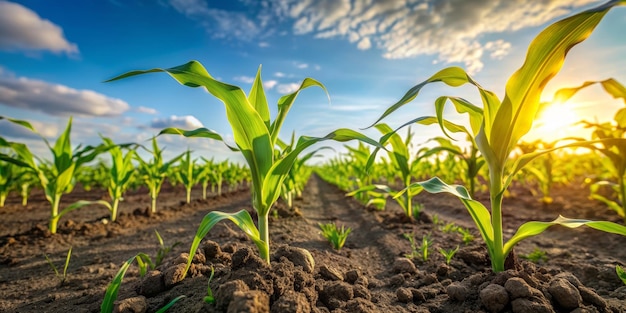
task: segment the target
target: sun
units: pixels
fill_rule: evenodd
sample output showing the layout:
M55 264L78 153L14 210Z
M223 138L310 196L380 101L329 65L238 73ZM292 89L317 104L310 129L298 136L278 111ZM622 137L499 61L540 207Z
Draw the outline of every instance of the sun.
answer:
M571 103L555 103L550 105L540 112L533 124L533 133L540 138L546 141L554 140L565 137L572 136L576 136L580 129L580 125L575 125L580 121L584 119L576 112L575 106Z

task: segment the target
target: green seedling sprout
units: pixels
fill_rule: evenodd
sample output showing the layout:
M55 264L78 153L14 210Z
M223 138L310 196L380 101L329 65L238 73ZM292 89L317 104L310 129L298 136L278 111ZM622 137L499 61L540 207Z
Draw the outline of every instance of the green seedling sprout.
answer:
M211 304L215 302L215 299L213 295L212 289L210 285L211 281L212 280L214 276L215 270L213 266L211 266L211 273L209 277L207 285L208 285L207 290L207 296L203 297L203 301L208 304Z
M157 254L155 258L155 267L157 267L162 264L162 262L166 256L170 253L173 248L181 244L181 242L175 242L173 245L169 246L165 246L164 242L162 238L157 230L155 230L155 233L157 237L159 243L159 247L157 251Z
M621 267L622 266L616 265L616 272L621 281L626 285L626 271Z
M249 212L244 209L234 213L214 211L207 214L203 219L197 231L190 249L185 275L190 267L192 258L195 254L201 241L217 222L224 220L229 220L236 224L256 245L263 260L270 263L269 218L269 212L280 195L281 188L299 154L314 144L326 140L332 140L343 142L356 139L380 147L378 142L350 129L338 129L322 137L313 137L303 136L295 140L295 146L289 147L289 153L283 153L278 144L279 134L287 115L300 91L309 87L318 86L326 92L326 87L314 79L306 78L295 92L282 96L278 101L277 114L272 122L270 112L261 77L260 66L248 95L239 87L221 82L212 77L198 61L192 61L182 65L167 69L154 69L143 71L132 71L109 80L111 81L148 73L165 72L182 85L190 87L202 87L224 104L228 121L232 129L235 145L226 144L231 150L240 152L245 159L251 172L252 206L258 217L257 224L254 223ZM224 141L221 135L207 128L201 128L193 130L186 130L175 128L168 128L161 131L160 134L174 134L189 137L201 137Z
M463 243L467 245L468 244L472 242L475 238L471 233L469 229L468 228L458 227L457 229L458 233L462 236L462 239Z
M533 251L525 255L520 255L521 257L534 263L546 262L548 259L546 251L544 251L536 247L535 247Z
M449 265L453 257L459 249L459 247L457 244L456 248L447 250L442 248L439 249L439 252L444 256L446 263L447 264Z
M111 159L111 167L109 171L107 188L113 203L109 207L111 214L111 221L117 221L119 202L123 200L123 195L127 189L134 172L134 166L132 162L135 154L135 150L128 150L125 155L121 146L115 145L113 141L110 138L102 137L103 142L110 147L109 152Z
M422 257L422 259L425 263L428 259L429 251L431 246L433 242L431 238L430 234L427 234L422 237L422 242L420 246L419 245L419 250Z
M490 211L481 203L473 199L465 187L457 185L448 185L437 177L422 182L414 183L433 193L447 192L458 197L466 207L481 234L487 247L493 272L501 272L505 270L505 261L516 244L523 239L540 234L552 225L560 225L571 228L579 227L584 225L606 232L626 235L626 227L612 222L565 218L561 216L550 222L529 221L521 225L515 234L505 243L503 232L502 204L505 192L515 176L524 166L537 157L553 150L547 150L523 155L513 160L511 153L523 136L530 130L539 110L547 105L539 101L545 86L561 69L567 53L576 45L586 40L608 11L614 7L626 4L624 0L614 0L553 23L541 32L531 43L524 63L521 68L510 77L506 85L504 97L502 101L492 92L484 89L462 69L458 67L450 67L440 71L423 82L413 87L396 103L387 109L374 124L414 99L423 87L431 83L442 82L452 87L470 84L476 87L483 103L482 108L462 98L446 96L439 97L435 102L436 116L419 117L404 125L436 121L447 136L449 132L462 132L468 134L485 160L489 171ZM459 113L468 114L470 130L461 125L455 124L443 118L444 108L449 100ZM568 89L557 91L557 95L572 93ZM575 143L559 147L580 146L584 143ZM622 142L626 140L621 138L612 141Z
M72 248L71 246L67 253L64 265L62 274L60 273L59 272L57 268L48 256L47 254L43 254L47 262L50 266L54 272L56 277L58 278L61 284L62 285L66 283L67 281L67 271L70 261L72 252Z
M330 242L334 249L339 250L343 247L348 236L351 231L351 227L346 229L343 225L340 229L335 223L329 223L325 224L319 223L319 226L322 232L322 235Z
M441 227L441 231L445 233L449 233L458 232L460 227L454 223L452 222L447 223Z

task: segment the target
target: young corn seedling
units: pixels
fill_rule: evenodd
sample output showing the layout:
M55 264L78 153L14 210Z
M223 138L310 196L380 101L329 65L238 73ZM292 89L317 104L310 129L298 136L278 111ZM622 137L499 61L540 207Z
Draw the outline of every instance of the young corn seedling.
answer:
M154 267L157 267L162 264L163 261L166 256L170 253L173 248L183 243L179 242L176 242L169 246L164 245L164 241L161 236L157 230L155 230L155 233L157 237L159 244L159 248L157 249L157 253L155 259Z
M392 149L387 151L390 164L399 177L401 182L400 188L408 188L411 184L413 168L420 160L438 152L438 149L432 149L425 153L420 155L415 161L411 160L411 155L408 147L411 141L412 135L410 129L405 140L402 139L400 135L393 131L387 124L382 123L374 126L385 136L380 140L381 144L391 143ZM418 185L401 193L389 186L380 184L373 184L364 186L347 194L347 196L354 196L361 193L367 193L372 196L366 205L370 205L375 204L380 207L384 207L386 203L386 197L392 196L403 210L406 216L412 219L419 215L419 211L414 212L413 197L420 193L424 189ZM374 160L376 154L380 148L378 148L373 152L372 157L368 157L366 168L369 168Z
M618 265L616 265L616 272L621 281L626 285L626 270L625 270L621 267Z
M189 149L182 155L184 156L180 159L179 170L177 173L181 182L182 182L185 187L186 193L186 202L190 204L191 198L191 190L199 181L198 173L197 172L194 165L195 161L191 157L191 152Z
M472 199L464 187L456 185L449 185L436 177L427 181L415 183L432 193L446 192L457 196L466 207L486 243L492 266L493 272L505 271L505 261L516 244L523 239L540 234L552 225L560 225L573 228L585 225L600 230L617 234L626 235L626 227L612 222L565 218L561 216L550 222L529 221L521 225L513 236L506 243L503 236L502 201L507 188L518 171L535 158L550 151L542 151L520 156L512 165L510 156L512 151L523 136L530 130L540 107L540 96L546 84L560 71L567 52L577 44L585 40L610 9L626 2L614 0L559 21L549 26L536 37L530 44L525 62L519 70L510 77L506 85L504 97L502 101L492 92L484 89L459 67L452 67L442 70L409 90L400 101L388 108L374 124L414 99L424 86L436 82L442 82L453 87L469 84L474 85L478 90L483 104L482 108L477 106L462 98L443 96L435 101L436 117L443 132L447 135L451 128L463 127L443 119L444 107L449 100L459 113L468 114L472 137L485 161L489 170L490 211L481 203ZM409 122L409 124L433 117L422 117Z
M72 248L71 246L67 253L62 273L59 272L57 268L48 256L47 254L43 254L47 262L54 272L56 277L59 279L61 285L65 284L67 281L67 271L70 261L72 252Z
M15 169L17 166L13 164L8 162L0 161L0 207L4 207L6 199L13 186L13 181L15 180L14 175Z
M461 227L458 227L457 230L460 235L461 235L463 243L466 245L472 242L475 238L471 233L469 229Z
M431 238L430 234L427 234L422 237L422 242L420 246L419 245L419 250L423 261L426 262L428 259L429 252L432 245L433 241Z
M156 207L157 199L164 181L166 177L168 169L184 155L182 154L177 156L168 162L164 162L162 155L163 151L159 147L155 136L152 139L152 151L148 151L152 154L153 158L149 161L145 161L137 154L135 154L135 159L139 162L140 176L143 181L148 187L151 200L151 214L156 213Z
M203 296L203 301L206 303L211 304L215 302L215 297L213 296L213 292L211 287L210 284L214 276L215 272L215 270L213 266L211 266L211 273L208 279L207 286L207 294L204 298Z
M533 251L525 255L520 255L521 257L534 263L546 262L548 259L546 251L544 251L536 247L535 247Z
M102 139L106 145L110 147L109 152L111 159L111 166L108 177L108 184L107 188L112 201L112 203L109 208L111 215L111 221L116 221L118 213L119 202L123 199L123 196L134 173L134 165L131 163L135 155L135 150L131 149L124 153L121 146L115 145L113 141L110 138L102 137Z
M453 257L459 249L459 247L457 244L456 248L447 250L442 248L439 249L439 252L444 256L446 263L447 264L449 265Z
M115 302L124 277L130 266L134 260L137 260L140 270L140 276L143 277L147 271L145 262L147 255L140 253L130 258L123 264L114 277L111 283L107 287L103 301L101 304L101 313L112 313L115 307ZM156 312L165 312L181 299L185 297L183 294L173 299Z
M335 223L329 223L325 224L319 223L319 226L322 232L322 236L326 238L331 244L335 250L339 250L343 247L348 236L351 231L351 227L346 229L343 225L340 229Z
M61 210L60 203L62 195L71 192L74 186L74 180L76 171L84 164L92 161L100 154L107 151L110 148L103 145L96 147L89 146L85 147L79 146L73 149L70 141L70 137L72 118L70 118L65 130L57 140L54 146L51 146L45 138L44 141L48 147L53 157L53 161L49 164L36 158L31 152L26 145L20 143L8 142L4 140L0 140L0 146L8 146L19 156L16 158L0 153L0 159L29 169L36 174L45 194L46 198L51 203L51 212L49 220L49 229L52 234L56 233L59 220L64 215L72 211L88 205L99 204L109 207L109 203L103 200L91 201L80 200ZM17 123L21 125L27 122Z
M303 150L320 141L331 140L343 142L355 139L379 146L377 142L355 131L347 129L338 129L323 137L314 137L302 136L296 140L295 146L291 147L289 153L281 153L278 146L279 134L286 117L300 91L308 87L317 86L326 91L325 87L314 79L306 78L295 92L282 96L278 101L277 115L272 122L270 118L270 111L263 86L259 67L250 92L246 94L240 87L227 84L214 79L198 61L192 61L182 65L167 69L155 69L144 71L134 71L116 77L110 80L116 80L142 74L157 72L165 72L181 84L190 87L202 87L224 104L228 121L232 129L235 145L225 144L233 151L239 151L245 159L251 172L252 194L252 206L258 215L257 228L250 215L245 209L235 213L227 213L216 211L208 213L203 219L194 238L189 255L194 256L201 241L216 223L222 220L230 220L243 230L256 245L262 259L270 263L269 223L269 212L280 195L282 185L298 156ZM188 137L203 137L223 141L222 136L206 127L188 131L176 128L163 129L160 134L176 134ZM190 268L192 259L190 256L185 273Z

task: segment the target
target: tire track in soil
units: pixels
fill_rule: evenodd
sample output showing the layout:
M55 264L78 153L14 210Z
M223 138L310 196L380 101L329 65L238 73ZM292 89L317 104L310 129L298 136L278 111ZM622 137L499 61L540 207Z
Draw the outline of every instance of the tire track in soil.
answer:
M328 264L344 271L355 268L371 271L367 274L377 278L387 277L396 258L402 255L402 248L398 246L397 239L399 235L383 228L380 221L373 213L366 210L362 205L351 198L346 197L342 191L313 174L306 187L302 202L301 211L308 227L299 230L309 238L309 242L300 241L298 245L311 250L315 258L321 257L331 262L336 261L340 263ZM334 222L339 226L344 225L352 229L342 250L335 252L320 233L318 241L311 241L310 238L321 232L317 223L327 223ZM346 259L337 257L337 255L351 259L350 264L342 264Z

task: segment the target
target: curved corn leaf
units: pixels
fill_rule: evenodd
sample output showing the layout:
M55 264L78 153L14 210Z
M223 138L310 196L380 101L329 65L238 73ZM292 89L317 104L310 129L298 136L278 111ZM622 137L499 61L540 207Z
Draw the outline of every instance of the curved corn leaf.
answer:
M179 128L175 128L166 128L161 130L158 135L167 134L174 134L181 135L185 137L194 138L208 138L218 140L223 142L230 150L235 152L239 151L239 149L228 144L224 141L222 136L218 133L212 130L205 128L200 128L193 130L184 130Z
M36 132L34 128L28 121L15 119L6 117L4 116L0 116L0 120L2 120L4 119L15 124L17 124L24 127L29 129L34 132Z
M530 44L524 64L510 78L505 86L506 94L494 119L492 128L486 127L486 133L490 145L494 150L496 159L503 165L509 154L522 136L530 130L533 121L540 106L540 96L547 83L560 71L569 50L589 36L607 12L614 6L626 4L624 0L614 0L580 13L552 24L542 31Z
M558 225L564 226L570 228L576 228L582 226L587 226L602 231L626 236L626 226L611 222L605 221L595 221L580 219L574 219L566 218L560 215L558 218L551 222L543 222L533 221L525 223L519 227L517 231L504 246L504 255L506 256L518 242L526 238L537 235L541 233L551 226Z
M261 77L261 66L259 66L252 86L248 98L248 100L262 119L267 129L270 129L270 115L269 108L265 94Z
M117 273L113 280L109 285L106 290L105 296L101 305L101 313L109 313L113 312L114 306L114 302L116 301L118 293L120 287L125 274L133 260L134 260L136 256L133 256L125 262Z
M112 81L137 75L158 72L165 72L181 84L191 87L203 87L210 93L224 103L228 120L232 128L235 141L237 145L250 167L253 185L260 187L273 162L274 146L270 137L270 133L263 119L254 106L250 104L247 97L241 88L215 80L198 61L192 61L174 68L162 69L158 68L141 71L131 71L106 81ZM306 79L300 89L304 88ZM292 94L294 100L296 95Z
M98 204L107 207L111 212L112 208L109 202L102 200L89 201L87 200L80 200L73 203L59 212L58 216L58 220L59 219L64 215L70 212L83 207L85 206Z
M185 295L179 295L179 296L173 299L167 304L156 312L157 313L164 313L169 309L177 302L183 298L185 298Z
M191 266L192 261L201 241L216 224L221 221L226 219L231 221L241 229L256 244L263 259L269 259L262 256L269 256L268 246L263 242L257 229L249 213L245 210L241 210L235 213L227 213L216 211L206 214L198 228L190 249L187 265L185 269L183 278L186 276L188 271Z
M436 82L442 82L452 87L457 87L469 83L477 87L485 105L484 114L487 122L491 121L491 115L493 114L500 104L498 98L491 92L484 89L475 81L460 67L448 67L438 72L425 81L409 89L401 99L389 108L373 123L368 128L376 124L381 120L401 107L414 99L425 85Z
M401 177L406 177L411 174L411 170L409 166L409 162L410 156L408 148L406 144L403 140L400 135L393 131L386 123L381 123L374 126L384 135L392 133L388 139L392 146L393 150L388 152L390 159L394 161L393 163L401 172Z
M483 122L484 114L482 109L476 106L464 99L458 97L442 96L437 98L435 102L436 114L438 122L440 125L442 130L446 136L451 138L447 133L444 124L443 114L445 106L448 100L452 102L455 108L458 113L468 113L469 117L470 124L473 134L472 138L478 133Z
M299 94L300 91L309 87L317 86L323 89L327 96L330 102L330 97L326 88L323 84L316 80L311 78L305 78L298 89L294 92L283 96L278 100L278 112L276 117L269 128L271 136L272 147L276 144L280 130L288 112Z
M449 185L447 184L437 177L435 177L425 181L413 183L411 186L418 184L425 189L428 193L439 193L444 192L452 194L459 198L467 209L469 213L481 234L487 246L490 255L493 256L494 242L494 232L493 227L491 224L491 216L488 210L479 202L471 198L465 187L458 185Z

